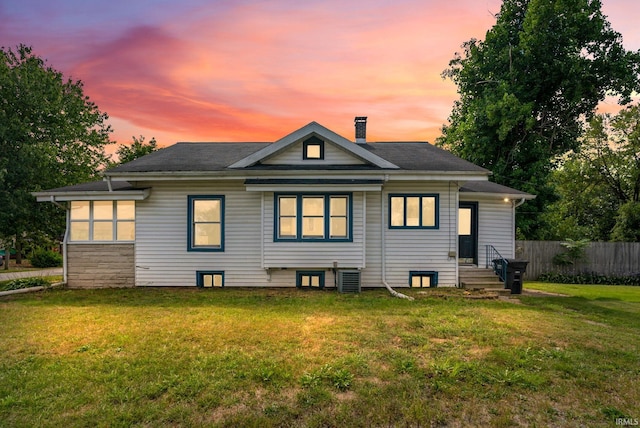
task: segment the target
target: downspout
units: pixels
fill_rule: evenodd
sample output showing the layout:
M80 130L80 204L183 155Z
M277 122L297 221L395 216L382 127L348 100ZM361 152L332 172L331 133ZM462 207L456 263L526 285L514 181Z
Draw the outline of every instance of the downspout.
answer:
M68 277L68 271L67 266L68 262L67 249L67 245L69 233L70 225L70 210L68 206L64 206L55 200L55 196L51 195L50 200L53 204L65 210L65 221L66 225L62 243L63 259L63 281L66 285Z
M398 292L391 287L386 280L386 261L385 238L385 218L384 193L385 192L381 191L381 235L382 275L382 282L392 296L400 298L407 299L413 301L414 298ZM388 181L388 176L385 176L385 182Z
M107 176L104 178L107 183L109 192L113 192L111 180L111 177L109 176Z
M512 252L514 259L516 255L516 247L515 243L516 237L516 208L517 208L522 205L527 201L525 200L527 199L523 198L516 202L512 202L513 209L512 216L512 234L513 238L512 245Z

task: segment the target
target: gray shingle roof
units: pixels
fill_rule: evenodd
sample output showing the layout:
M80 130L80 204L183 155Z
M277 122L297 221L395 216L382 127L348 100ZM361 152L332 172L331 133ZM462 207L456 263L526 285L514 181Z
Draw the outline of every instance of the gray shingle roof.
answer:
M107 181L101 180L99 181L89 182L80 184L57 188L49 189L45 192L59 193L57 192L83 192L87 191L96 192L107 191L109 190ZM133 187L130 183L123 181L112 181L112 190L117 191L140 190Z
M472 163L462 159L445 150L435 146L426 142L384 142L362 145L362 146L374 154L391 162L397 165L402 169L406 170L425 171L441 171L452 172L456 171L475 172L489 172L489 171Z
M467 193L486 193L495 194L516 195L520 195L524 197L534 197L531 194L496 183L488 181L471 181L466 183L460 188L460 192Z
M230 165L256 152L271 143L179 143L109 170L108 173L151 172L205 172L226 170ZM395 142L391 143L382 143L364 144L359 146L396 165L402 170L452 172L462 171L466 172L489 173L486 169L459 158L452 154L428 143L410 142ZM334 167L324 167L316 165L291 167L291 166L257 164L246 169L280 170L285 169L337 169ZM377 166L356 165L350 166L340 165L338 169L379 170Z
M108 170L108 173L133 172L164 172L211 171L219 171L224 170L230 165L269 145L271 143L178 143L176 144L142 157L135 160Z

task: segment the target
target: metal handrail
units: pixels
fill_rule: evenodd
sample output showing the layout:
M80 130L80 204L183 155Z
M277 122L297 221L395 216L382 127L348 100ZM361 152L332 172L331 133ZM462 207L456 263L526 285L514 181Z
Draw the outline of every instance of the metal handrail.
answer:
M506 285L507 275L506 276L508 262L506 258L503 257L493 245L487 244L489 245L485 245L486 251L486 260L485 258L486 266L484 267L488 268L491 266L494 272Z

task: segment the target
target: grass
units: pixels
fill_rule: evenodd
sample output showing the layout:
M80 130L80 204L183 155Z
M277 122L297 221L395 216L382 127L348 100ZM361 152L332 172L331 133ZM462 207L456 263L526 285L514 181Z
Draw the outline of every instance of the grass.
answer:
M459 426L613 426L617 417L640 418L640 288L580 287L526 283L526 287L543 289L568 296L525 296L509 301L465 298L461 290L431 290L423 294L410 289L414 302L392 298L384 290L367 291L357 296L326 291L217 289L213 290L180 289L58 290L0 298L0 426L123 426L423 426L427 425Z

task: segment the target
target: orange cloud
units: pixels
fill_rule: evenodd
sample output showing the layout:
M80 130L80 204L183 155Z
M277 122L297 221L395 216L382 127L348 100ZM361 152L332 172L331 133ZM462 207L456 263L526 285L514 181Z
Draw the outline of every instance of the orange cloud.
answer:
M178 141L272 141L314 119L348 138L353 138L353 116L369 116L368 140L435 140L457 97L455 85L439 76L464 40L484 37L501 5L502 0L371 0L365 3L339 0L216 1L185 0L178 5L150 6L140 1L121 6L117 0L101 6L100 13L86 17L87 4L66 0L65 8L52 7L46 0L42 0L42 8L28 8L17 2L0 11L0 18L9 25L0 26L0 39L32 43L58 69L85 82L85 93L111 116L115 141L129 142L133 134L156 138L162 146ZM609 0L603 6L604 12L617 17L611 23L616 30L620 24L629 48L640 43L637 27L627 11L637 0Z

